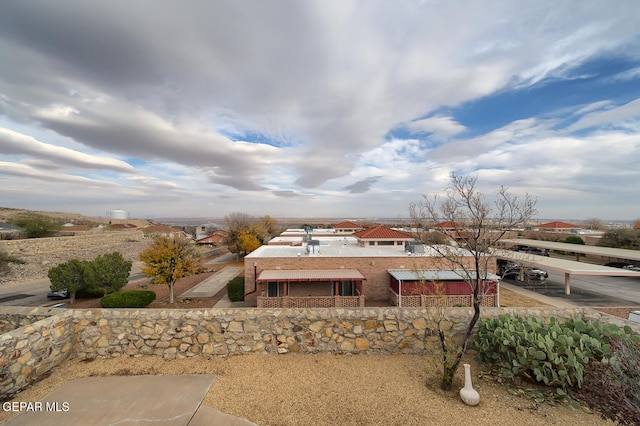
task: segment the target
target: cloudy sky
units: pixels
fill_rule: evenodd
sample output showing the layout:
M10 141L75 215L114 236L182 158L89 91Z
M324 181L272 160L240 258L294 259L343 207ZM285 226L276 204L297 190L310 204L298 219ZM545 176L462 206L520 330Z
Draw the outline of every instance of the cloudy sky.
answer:
M409 202L443 190L451 173L477 176L480 189L489 195L500 185L538 197L539 218L626 220L640 218L640 21L636 0L570 1L309 0L149 1L5 1L0 16L0 206L77 212L101 217L114 208L128 210L133 217L220 217L232 212L277 216L358 217L407 217Z

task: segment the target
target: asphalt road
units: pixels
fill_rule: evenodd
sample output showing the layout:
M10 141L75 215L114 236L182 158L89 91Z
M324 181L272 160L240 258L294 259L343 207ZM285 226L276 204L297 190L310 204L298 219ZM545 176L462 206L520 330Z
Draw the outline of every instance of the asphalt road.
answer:
M549 278L543 282L529 283L524 283L510 279L504 279L505 282L537 292L546 296L557 298L574 303L578 306L605 307L621 307L640 306L640 277L620 277L571 275L571 295L564 294L564 273L549 271Z
M33 280L11 286L6 286L0 287L0 306L22 306L26 307L49 306L58 303L65 303L69 299L63 300L49 299L47 296L51 282L47 279L41 279L39 280ZM129 282L136 281L146 277L140 271L141 264L134 264L129 278Z

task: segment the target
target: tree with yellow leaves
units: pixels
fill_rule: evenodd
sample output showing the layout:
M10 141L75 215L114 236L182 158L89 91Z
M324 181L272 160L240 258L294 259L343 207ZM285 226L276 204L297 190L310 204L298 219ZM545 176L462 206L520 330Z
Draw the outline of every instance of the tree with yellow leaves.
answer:
M199 261L202 256L195 245L191 244L186 240L161 237L154 240L153 244L146 249L141 253L139 258L146 265L141 270L146 276L150 277L153 284L168 284L170 291L170 296L169 303L174 303L174 283L181 278L197 273L199 269Z
M225 216L225 222L227 226L227 235L225 242L230 252L236 254L237 260L266 243L273 235L277 233L277 226L276 221L267 215L262 218L257 218L245 213L233 213Z

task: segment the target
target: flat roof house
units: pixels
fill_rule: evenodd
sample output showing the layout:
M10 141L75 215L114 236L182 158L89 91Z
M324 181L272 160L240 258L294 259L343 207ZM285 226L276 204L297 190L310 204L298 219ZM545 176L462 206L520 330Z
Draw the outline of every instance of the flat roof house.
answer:
M245 300L250 306L275 308L300 307L334 307L346 306L353 307L364 306L365 300L398 303L397 290L394 291L391 271L398 270L412 271L423 270L452 270L460 268L442 257L432 247L426 246L419 250L405 251L405 244L413 242L413 237L409 234L386 227L374 227L349 236L305 240L299 245L263 245L244 258ZM466 250L456 249L462 262L470 268L473 264L473 256ZM496 284L495 294L486 300L497 304L498 289Z

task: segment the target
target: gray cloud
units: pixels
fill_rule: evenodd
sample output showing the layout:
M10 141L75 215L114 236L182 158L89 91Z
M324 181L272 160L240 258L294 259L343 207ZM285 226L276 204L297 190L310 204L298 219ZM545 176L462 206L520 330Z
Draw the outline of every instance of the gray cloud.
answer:
M156 185L193 190L202 198L247 199L236 191L250 191L257 197L279 196L282 201L306 188L312 188L332 206L341 188L364 197L372 188L411 193L440 181L453 167L466 170L491 169L490 158L523 162L522 154L539 139L554 137L553 123L528 118L486 134L464 138L465 126L443 112L466 102L550 78L561 78L590 58L612 52L637 50L637 18L620 10L634 8L633 0L613 6L604 2L578 9L573 3L521 4L506 0L460 6L454 2L360 1L334 3L323 1L224 1L188 3L60 0L6 3L0 15L0 126L25 137L19 140L0 135L0 149L24 176L56 170L58 179L84 168L96 180L98 171L107 171L120 192L113 191L114 197L134 198ZM605 125L624 116L626 126L637 126L632 101L627 108L576 119L576 130ZM442 145L419 141L395 149L387 134L406 125L411 131L431 133ZM234 140L229 134L269 136L269 144ZM20 202L20 191L12 191L12 201ZM134 172L145 179L127 180ZM228 208L243 209L239 203Z
M46 168L54 168L63 165L92 169L107 169L127 173L131 173L135 171L133 167L126 163L126 162L102 156L91 155L69 149L48 144L39 141L33 138L8 129L0 128L0 152L8 155L13 154L18 155L23 154L45 160L39 164L47 164Z
M380 177L370 177L345 187L343 188L351 193L365 193L367 192L372 188L370 187L379 181Z
M276 191L272 191L274 194L280 197L290 198L294 198L302 196L302 195L295 191L291 190L280 190Z

